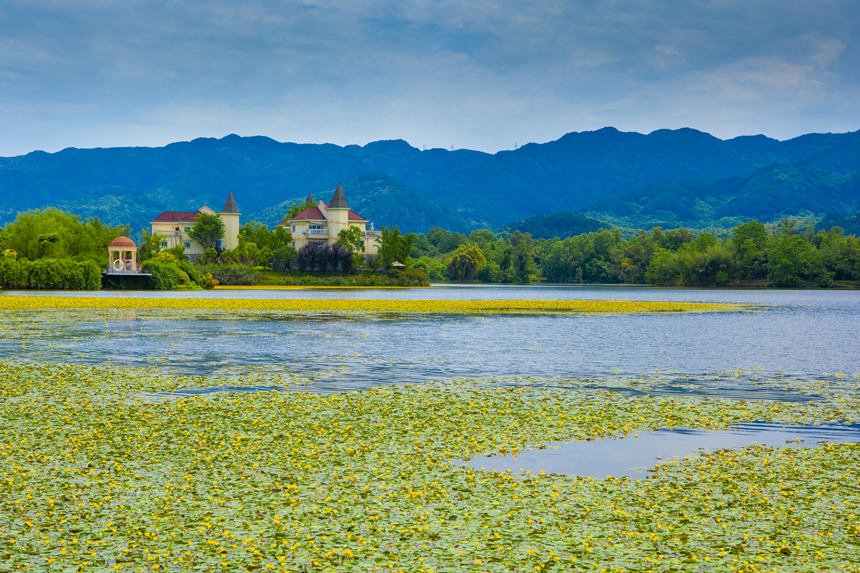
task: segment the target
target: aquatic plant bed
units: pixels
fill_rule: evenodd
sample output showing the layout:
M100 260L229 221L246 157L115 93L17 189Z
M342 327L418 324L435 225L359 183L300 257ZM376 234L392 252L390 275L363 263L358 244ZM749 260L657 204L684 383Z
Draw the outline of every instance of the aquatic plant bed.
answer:
M98 309L122 311L126 310L213 311L233 313L359 313L382 314L560 314L583 313L664 313L699 312L722 312L742 310L748 307L742 304L659 301L601 300L427 300L333 299L274 299L126 297L46 296L0 296L0 311L31 310L91 310Z
M298 391L218 392L186 397L154 397L158 392L242 384L232 380L158 375L154 370L0 362L0 570L62 571L73 570L484 571L569 570L810 571L855 569L860 560L857 473L860 445L840 444L811 448L754 447L720 452L658 467L649 480L579 478L552 474L523 477L454 466L449 460L505 453L555 441L621 436L638 430L693 427L715 430L746 421L857 422L860 409L856 393L802 403L637 396L524 386L495 388L453 383L401 386L325 395ZM290 386L288 381L256 371L248 375L249 386Z

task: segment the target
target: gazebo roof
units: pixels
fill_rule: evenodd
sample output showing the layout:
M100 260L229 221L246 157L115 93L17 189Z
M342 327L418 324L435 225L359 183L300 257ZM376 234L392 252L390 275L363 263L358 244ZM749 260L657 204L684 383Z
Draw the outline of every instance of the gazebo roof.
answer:
M110 243L110 247L132 248L136 248L135 243L129 238L125 236L119 236Z

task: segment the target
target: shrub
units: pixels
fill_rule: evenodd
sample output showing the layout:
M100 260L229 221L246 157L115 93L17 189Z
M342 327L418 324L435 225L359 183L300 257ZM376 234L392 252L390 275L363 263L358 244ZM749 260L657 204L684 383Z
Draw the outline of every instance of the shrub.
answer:
M155 259L151 259L144 262L142 266L143 271L151 275L151 287L157 290L172 290L177 288L182 282L181 272L178 266L172 263L166 263Z
M28 288L28 281L27 272L30 261L20 261L10 258L2 258L0 261L0 287L8 289L24 289Z
M202 274L195 265L191 264L189 261L183 260L177 262L177 266L186 273L190 280L192 282L198 285L203 286L204 279Z
M273 270L280 271L285 271L289 269L296 257L296 250L292 247L288 245L284 245L276 248L272 253L270 259L270 264Z
M300 271L321 272L339 272L343 274L348 274L352 271L353 263L352 251L340 244L329 245L317 242L310 242L299 250L296 256L296 265Z
M34 261L22 260L18 261L11 258L2 258L0 262L0 287L5 288L47 290L98 290L101 286L101 270L97 264L91 261L75 261L67 259L41 259Z
M258 283L260 279L260 274L252 267L245 265L231 265L207 265L199 266L198 269L202 274L209 274L216 280L218 284L227 285L254 285Z

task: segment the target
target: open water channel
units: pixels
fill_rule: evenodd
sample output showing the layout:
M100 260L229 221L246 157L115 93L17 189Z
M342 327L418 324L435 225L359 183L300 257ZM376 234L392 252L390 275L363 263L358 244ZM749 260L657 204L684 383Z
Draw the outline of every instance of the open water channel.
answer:
M760 307L754 312L691 314L529 316L431 316L392 318L296 317L284 319L156 319L124 315L122 319L108 320L96 314L73 322L23 314L5 316L0 331L0 356L39 361L64 361L138 366L153 365L188 374L224 374L245 367L277 368L298 375L309 390L336 391L386 384L470 377L590 377L599 378L661 375L667 392L695 391L723 395L748 393L748 376L712 376L717 372L752 371L767 378L785 376L803 379L842 374L852 377L860 372L860 291L716 290L578 286L445 286L420 289L223 290L176 293L138 292L99 292L97 296L140 296L266 298L601 299L678 300L750 303Z

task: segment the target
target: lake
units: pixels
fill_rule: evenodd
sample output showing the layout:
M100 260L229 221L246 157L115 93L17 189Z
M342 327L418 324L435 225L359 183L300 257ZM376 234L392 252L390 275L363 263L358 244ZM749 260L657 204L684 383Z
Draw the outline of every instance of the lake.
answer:
M134 296L259 298L610 299L740 302L761 305L759 310L741 313L538 316L431 316L392 318L300 317L257 320L209 319L171 320L130 317L116 321L97 316L72 322L21 314L6 316L0 332L0 355L20 359L138 366L154 365L181 373L226 375L245 367L276 367L305 379L304 390L339 391L385 384L482 377L592 378L602 380L660 373L657 391L765 398L754 379L787 377L805 379L860 373L860 292L829 290L725 290L595 286L478 286L452 285L415 289L226 290L181 292L11 293L117 297ZM769 388L775 398L791 397L782 391Z

